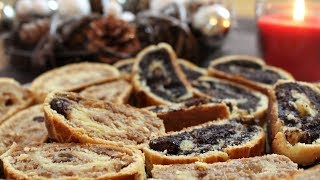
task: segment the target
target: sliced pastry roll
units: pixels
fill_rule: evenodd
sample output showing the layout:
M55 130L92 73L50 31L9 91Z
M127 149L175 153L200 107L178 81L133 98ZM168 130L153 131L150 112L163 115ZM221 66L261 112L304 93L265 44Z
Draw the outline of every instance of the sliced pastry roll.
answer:
M146 109L157 114L157 118L158 117L163 120L165 126L166 132L173 131L179 131L185 128L202 124L207 122L216 120L229 118L231 115L230 109L231 104L223 103L225 102L214 101L210 99L206 98L193 98L182 103L169 105L151 106L144 109Z
M161 105L166 105L174 103L178 103L189 98L193 96L191 87L184 75L178 64L176 56L174 52L170 46L166 44L160 44L156 46L150 46L146 48L138 54L136 61L133 68L134 77L133 78L133 83L136 94L139 101L140 106Z
M148 171L152 168L152 165L159 164L165 165L168 164L185 164L198 161L210 163L221 161L225 161L229 159L241 158L261 155L264 153L265 145L265 134L263 129L256 125L250 125L244 124L236 118L231 120L226 120L216 121L202 125L189 128L179 132L173 132L161 137L153 139L149 142L149 146L142 148L145 154Z
M36 105L21 111L10 117L10 118L0 125L0 154L1 154L8 150L13 143L17 143L19 145L23 146L28 145L34 143L44 143L47 139L48 135L44 120L44 115L42 105Z
M227 56L216 59L211 62L208 69L210 75L231 80L245 85L250 86L263 92L268 94L268 90L279 80L293 80L292 75L282 69L266 65L263 60L255 57L250 56L238 55L233 55L231 56Z
M192 63L186 60L180 59L178 61L179 65L186 77L189 82L196 80L202 76L208 75L207 74L207 70L199 67Z
M272 148L273 152L287 156L295 162L302 165L310 164L316 161L320 158L320 103L320 91L318 88L311 84L301 82L285 81L279 81L274 87L271 93L269 116L269 125L270 138L272 141Z
M49 133L49 137L54 140L60 142L100 143L111 144L125 144L135 146L141 146L147 143L152 138L163 134L165 130L164 129L163 121L147 110L142 110L131 107L128 105L115 104L105 101L99 101L86 99L76 93L55 91L50 94L47 97L44 104L44 110L46 117L46 125Z
M245 86L225 80L207 76L203 76L197 80L192 82L192 85L196 94L205 95L217 100L233 100L237 102L237 106L243 115L248 115L252 116L256 118L264 118L265 114L268 107L268 97L263 94L255 90Z
M133 59L129 58L131 59L126 59L118 61L113 65L119 70L119 71L122 77L123 76L125 79L130 80L131 80L132 76L132 71L133 65L135 61L135 59L131 58Z
M54 90L74 91L82 89L91 85L107 82L119 78L120 74L118 70L113 66L101 63L91 63L85 62L81 63L71 64L48 71L38 77L32 82L31 89L35 94L38 102L43 102L47 94Z
M205 163L201 162L197 162L190 164L159 165L154 165L152 172L152 177L156 179L198 179L202 180L209 179L278 179L282 179L286 178L288 174L294 173L298 172L298 165L294 163L288 158L284 156L280 155L273 154L271 155L259 156L255 157L238 159L230 160L226 162L221 162L210 164Z
M3 164L5 174L7 179L134 179L141 180L146 178L144 167L144 158L141 152L137 150L125 147L114 146L98 144L65 144L51 143L49 144L42 144L24 147L18 146L13 146L4 154L1 157Z
M4 122L7 118L11 116L17 112L29 106L33 101L33 97L32 93L28 90L24 88L16 81L12 79L8 78L0 78L0 124Z
M317 165L313 167L305 170L301 170L292 174L285 179L292 180L318 180L320 176L320 165Z
M102 100L120 104L126 104L128 101L132 91L132 85L128 82L124 80L117 80L115 81L109 82L97 85L89 86L91 87L86 88L80 92L80 95L90 99Z

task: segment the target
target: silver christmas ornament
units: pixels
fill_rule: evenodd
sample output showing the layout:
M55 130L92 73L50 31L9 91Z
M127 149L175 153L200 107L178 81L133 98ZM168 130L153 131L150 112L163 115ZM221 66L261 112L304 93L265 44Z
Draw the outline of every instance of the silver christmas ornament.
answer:
M149 2L150 4L149 0L117 0L122 6L124 11L129 11L135 14L141 12L139 11L143 11L149 9Z
M2 30L6 30L10 29L14 22L14 21L16 14L13 5L14 1L6 0L8 1L5 0L1 1L0 2L0 31Z
M198 37L202 43L209 47L215 48L221 46L231 26L231 15L230 13L223 5L219 4L215 4L211 5L208 5L199 7L197 11L192 15L192 19L191 21L192 27Z

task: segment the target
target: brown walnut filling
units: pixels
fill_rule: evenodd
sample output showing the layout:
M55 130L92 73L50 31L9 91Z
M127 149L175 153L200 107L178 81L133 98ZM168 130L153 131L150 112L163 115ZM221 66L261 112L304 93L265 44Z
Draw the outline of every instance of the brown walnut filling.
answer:
M170 59L170 53L165 49L163 48L158 50L152 51L144 55L139 65L140 69L141 69L139 73L140 77L140 81L145 82L148 87L150 87L151 92L157 95L166 100L174 102L179 102L182 97L188 92L185 86L182 82L177 73Z
M295 83L292 82L279 85L275 88L278 107L278 114L279 118L287 128L285 132L288 141L292 144L299 143L297 142L303 143L310 144L319 139L320 135L320 113L319 115L320 107L320 94L311 89L310 87Z
M45 118L42 116L37 116L33 118L33 121L39 122L40 124L40 122L44 122Z
M270 69L264 69L261 65L254 62L243 60L238 60L236 61L231 61L224 63L218 64L212 68L214 68L224 72L230 74L240 75L250 80L261 83L271 85L276 83L278 79L283 79L278 73Z
M188 155L194 153L205 153L209 151L222 150L227 147L232 146L240 145L249 141L259 132L259 128L254 125L248 125L242 124L235 120L231 120L230 123L220 124L216 124L186 132L179 133L179 134L162 137L150 141L149 145L151 149L162 152L165 152L170 155Z
M192 84L193 87L199 90L199 91L212 97L219 100L229 99L233 99L238 101L238 107L242 109L249 111L247 112L252 112L256 111L260 100L259 98L250 92L238 86L234 86L231 84L221 82L217 81L211 81L197 80L199 81L194 81Z

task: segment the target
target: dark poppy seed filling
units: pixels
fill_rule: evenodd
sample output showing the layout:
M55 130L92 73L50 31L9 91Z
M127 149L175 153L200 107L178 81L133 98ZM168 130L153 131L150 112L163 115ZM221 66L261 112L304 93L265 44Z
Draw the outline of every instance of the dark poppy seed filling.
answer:
M213 68L222 71L229 74L240 75L248 79L253 81L258 82L269 85L272 85L276 83L278 79L283 79L278 73L270 69L264 69L261 65L251 61L241 60L237 60L235 61L231 61L223 63L218 64L211 68Z
M316 141L320 136L320 113L319 115L320 107L320 94L309 87L298 83L291 82L278 85L275 89L278 107L278 117L286 127L285 132L287 139L291 144L302 143L310 144Z
M71 102L68 101L68 100L60 98L55 98L57 99L53 99L50 103L50 107L58 113L62 115L66 118L67 118L67 117L70 112L70 108Z
M258 126L254 125L246 125L239 122L235 120L231 120L224 123L218 124L209 125L209 126L184 132L178 134L162 137L152 140L149 144L150 148L156 151L165 152L170 155L189 155L194 153L198 154L216 150L220 151L227 147L240 145L246 143L254 138L261 130Z
M175 105L159 106L153 106L147 109L150 111L157 113L165 112L176 111L178 107L178 109L188 108L194 106L199 106L211 103L216 103L214 104L222 103L222 101L218 100L208 99L210 98L206 98L200 97L202 98L191 98L184 101L180 104L179 104L180 106Z
M139 65L140 71L139 73L140 77L140 81L145 82L148 87L150 87L150 91L155 94L166 100L173 102L180 102L187 92L187 90L185 86L182 82L175 70L175 68L171 62L170 55L166 49L162 48L161 49L155 50L148 53L143 56Z
M248 111L249 113L252 112L256 111L259 104L260 98L240 86L235 86L231 84L216 80L212 78L213 79L207 80L199 80L192 82L192 86L201 92L219 100L229 99L233 99L237 101L238 105L239 108Z
M200 72L187 67L186 65L185 67L185 65L181 63L179 64L186 77L189 81L193 81L196 80L203 75L204 75L204 74Z
M131 63L125 63L118 67L118 70L122 73L131 73L133 65L133 62L129 62Z

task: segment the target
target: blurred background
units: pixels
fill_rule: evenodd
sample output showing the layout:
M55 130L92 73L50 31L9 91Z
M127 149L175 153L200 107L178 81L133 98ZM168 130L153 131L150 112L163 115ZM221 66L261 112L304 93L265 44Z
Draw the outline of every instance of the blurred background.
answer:
M201 66L207 66L209 61L225 55L244 54L265 58L267 62L285 69L296 75L299 80L320 81L320 73L316 70L307 71L297 70L294 66L300 66L300 59L306 60L307 65L301 69L320 68L320 53L317 49L320 45L320 9L319 0L180 0L0 0L0 54L0 76L11 76L23 82L29 82L37 75L49 69L66 64L81 61L97 61L111 64L121 59L133 57L144 47L161 42L167 42L174 48L178 56L191 61ZM292 19L296 4L308 14L302 14L303 21ZM273 12L283 14L282 8L286 6L285 17L271 17ZM263 16L270 16L272 21L262 21L261 27L257 25ZM289 32L294 32L300 35L296 36ZM259 16L255 16L258 11Z

